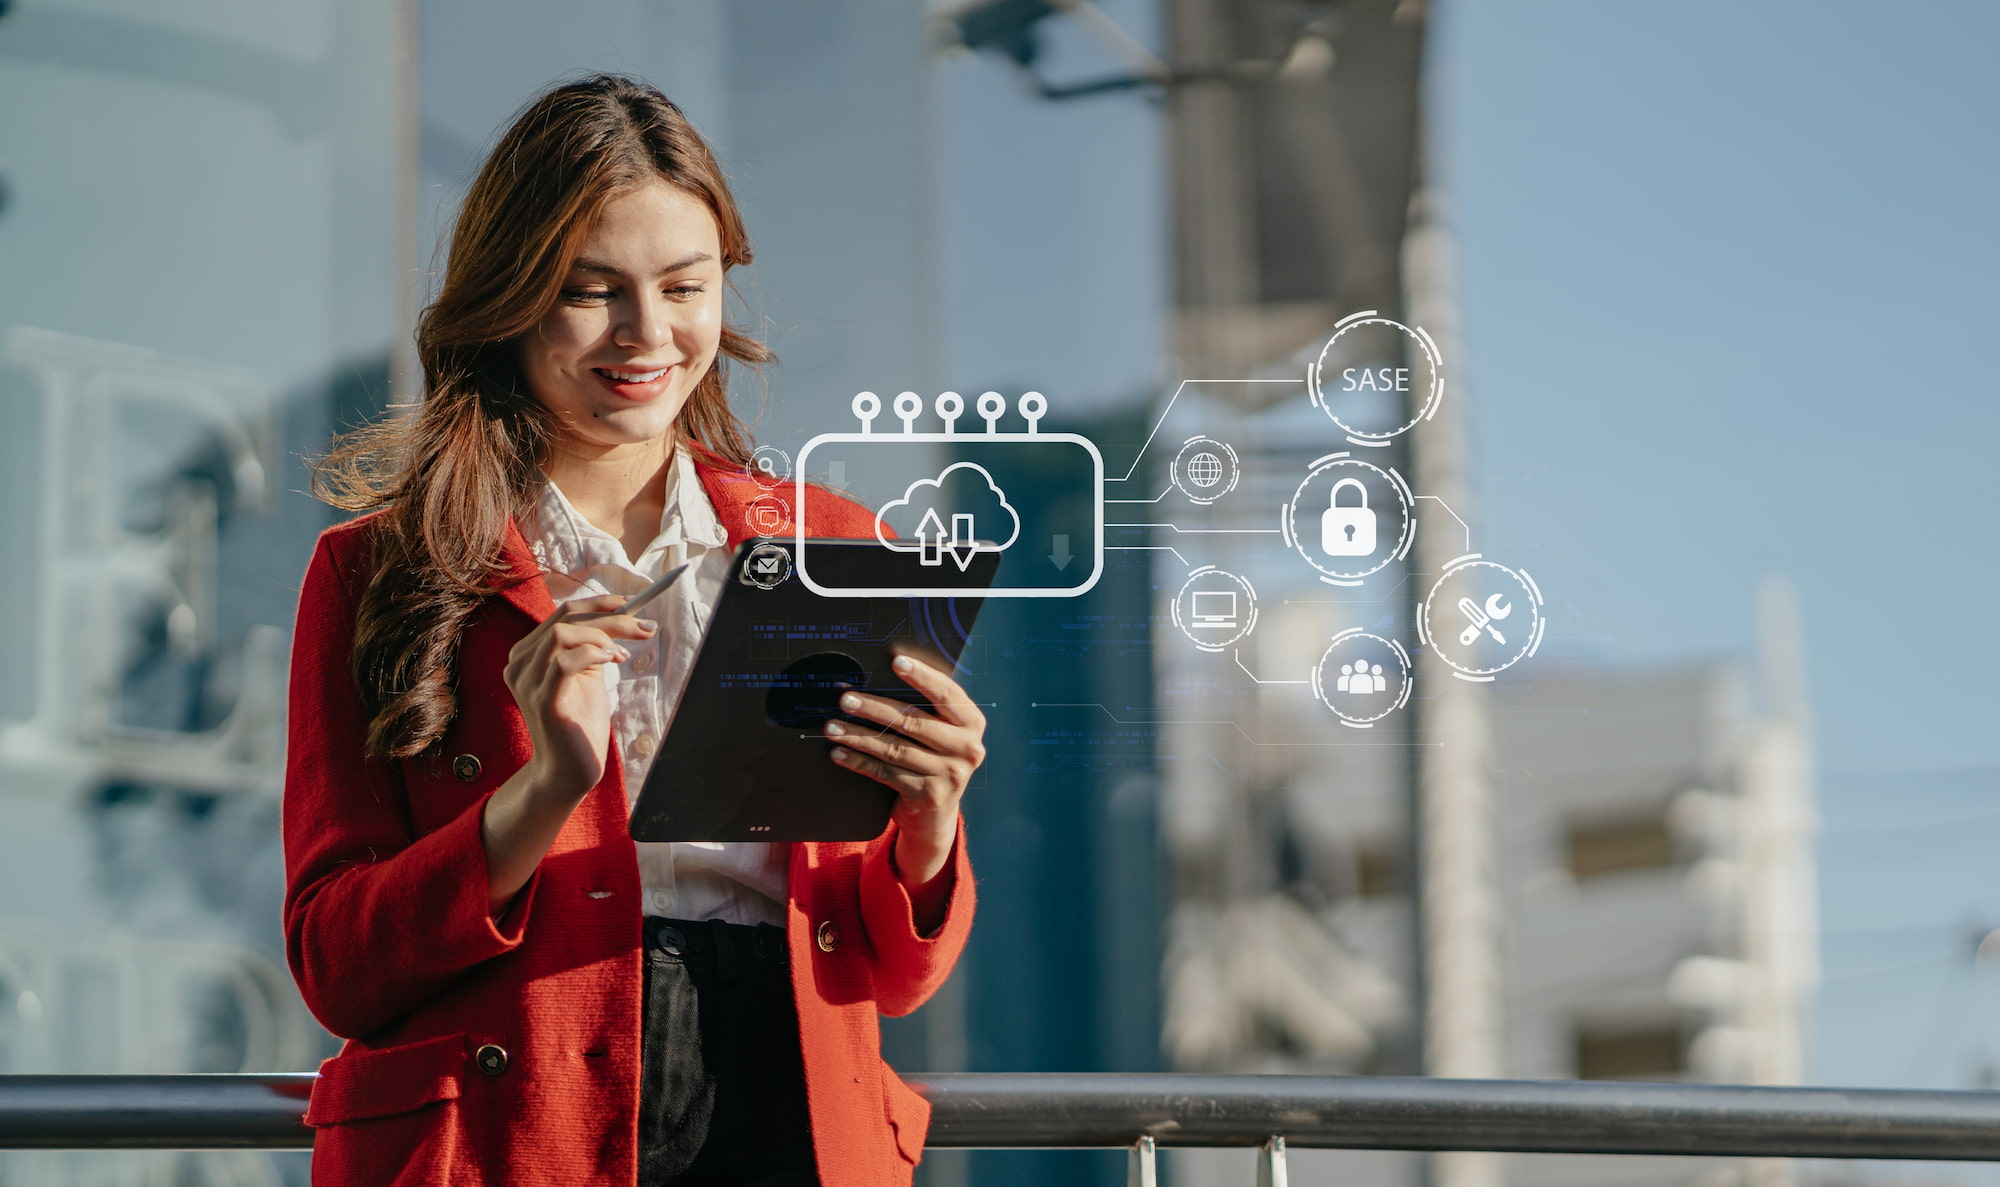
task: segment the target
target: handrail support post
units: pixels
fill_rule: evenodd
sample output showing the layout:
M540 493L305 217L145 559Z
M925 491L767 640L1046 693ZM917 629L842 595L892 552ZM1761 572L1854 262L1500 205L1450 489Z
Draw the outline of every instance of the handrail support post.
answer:
M1286 1160L1286 1143L1283 1135L1273 1135L1265 1141L1259 1149L1257 1167L1257 1187L1288 1187L1288 1176Z
M1129 1148L1128 1173L1128 1187L1158 1187L1158 1181L1155 1139L1150 1135L1142 1135Z

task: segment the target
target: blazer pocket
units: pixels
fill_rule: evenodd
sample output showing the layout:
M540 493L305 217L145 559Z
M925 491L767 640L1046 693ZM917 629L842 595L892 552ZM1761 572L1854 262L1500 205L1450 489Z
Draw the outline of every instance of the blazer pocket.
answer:
M886 1115L900 1155L913 1166L922 1160L931 1113L930 1103L903 1083L893 1070L885 1065L882 1075Z
M432 1103L459 1098L466 1065L466 1035L454 1034L388 1048L370 1049L352 1045L323 1065L311 1091L305 1122L310 1126L318 1127L412 1112Z

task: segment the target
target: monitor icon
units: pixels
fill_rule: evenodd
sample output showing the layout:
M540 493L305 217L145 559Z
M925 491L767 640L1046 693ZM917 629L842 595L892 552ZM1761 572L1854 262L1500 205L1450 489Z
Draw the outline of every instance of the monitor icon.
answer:
M1211 566L1204 566L1190 574L1175 596L1172 605L1172 621L1197 649L1214 653L1222 652L1237 644L1251 632L1257 621L1257 596L1249 581L1240 575Z
M1233 628L1238 625L1237 592L1232 590L1196 590L1191 593L1191 625L1196 628Z

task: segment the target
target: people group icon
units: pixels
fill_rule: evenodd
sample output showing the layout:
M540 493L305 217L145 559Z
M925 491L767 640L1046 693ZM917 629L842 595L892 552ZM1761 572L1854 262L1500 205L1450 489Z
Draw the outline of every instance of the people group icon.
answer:
M1387 691L1389 686L1381 664L1370 664L1363 661L1342 664L1336 684L1337 691L1363 695Z

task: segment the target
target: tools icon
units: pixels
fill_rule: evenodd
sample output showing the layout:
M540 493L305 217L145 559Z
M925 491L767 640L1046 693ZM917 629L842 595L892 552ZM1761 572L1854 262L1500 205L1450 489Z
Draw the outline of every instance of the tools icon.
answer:
M1458 679L1488 683L1500 672L1537 652L1545 630L1544 599L1530 574L1483 558L1478 554L1467 554L1447 563L1419 608L1417 623L1419 639ZM1511 618L1505 631L1497 624Z
M1512 613L1512 605L1504 601L1504 594L1493 594L1487 598L1483 609L1467 597L1458 598L1457 606L1470 621L1470 625L1458 636L1461 646L1470 646L1477 640L1482 629L1491 635L1496 643L1504 646L1508 643L1505 637L1492 623L1505 618Z

